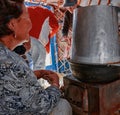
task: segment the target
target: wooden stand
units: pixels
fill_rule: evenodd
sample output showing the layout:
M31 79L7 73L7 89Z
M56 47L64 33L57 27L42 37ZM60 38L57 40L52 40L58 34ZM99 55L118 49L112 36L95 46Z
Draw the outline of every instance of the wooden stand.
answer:
M69 101L73 109L73 115L120 115L120 84L120 80L117 80L113 82L99 85L91 84L84 83L79 81L73 77L71 76L66 76L68 77L64 77L65 94L65 98Z

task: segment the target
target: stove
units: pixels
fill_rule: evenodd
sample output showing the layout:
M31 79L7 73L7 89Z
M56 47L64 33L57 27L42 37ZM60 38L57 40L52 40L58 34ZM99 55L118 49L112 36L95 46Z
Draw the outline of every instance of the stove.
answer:
M65 98L69 101L72 107L73 111L73 115L120 115L120 79L113 81L109 83L101 84L95 84L82 82L78 80L74 77L71 75L69 76L65 76L63 82L64 80L64 88L65 86L64 94Z

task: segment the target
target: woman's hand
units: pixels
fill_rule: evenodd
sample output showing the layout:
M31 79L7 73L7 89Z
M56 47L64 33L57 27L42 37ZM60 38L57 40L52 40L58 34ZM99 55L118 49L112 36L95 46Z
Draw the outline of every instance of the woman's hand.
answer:
M48 81L50 84L59 88L59 79L58 75L54 72L49 70L37 70L35 71L34 72L34 73L37 77L37 79L42 78Z

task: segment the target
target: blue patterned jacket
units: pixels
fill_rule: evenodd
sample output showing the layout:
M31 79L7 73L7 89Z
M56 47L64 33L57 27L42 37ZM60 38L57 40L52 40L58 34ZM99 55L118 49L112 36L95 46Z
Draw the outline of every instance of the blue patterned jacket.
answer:
M55 106L59 100L61 95L59 89L53 86L48 87L47 89L43 89L40 85L31 69L30 69L26 63L20 56L13 52L12 52L5 47L4 45L0 44L0 115L48 115L52 110Z

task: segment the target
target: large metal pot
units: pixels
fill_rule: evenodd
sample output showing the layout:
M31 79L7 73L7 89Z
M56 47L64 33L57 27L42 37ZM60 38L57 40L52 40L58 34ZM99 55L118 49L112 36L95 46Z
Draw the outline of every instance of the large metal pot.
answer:
M72 62L70 61L71 68L73 76L79 80L84 82L91 83L106 83L111 82L120 78L120 67L119 63L118 66L116 63L116 65L100 64L102 65L98 64L100 65L96 64L83 64Z
M103 64L119 62L120 60L120 47L118 33L118 14L119 8L111 6L100 5L98 6L93 6L81 7L77 8L74 12L73 23L73 36L72 43L71 54L70 59L75 62L77 63L90 64Z

